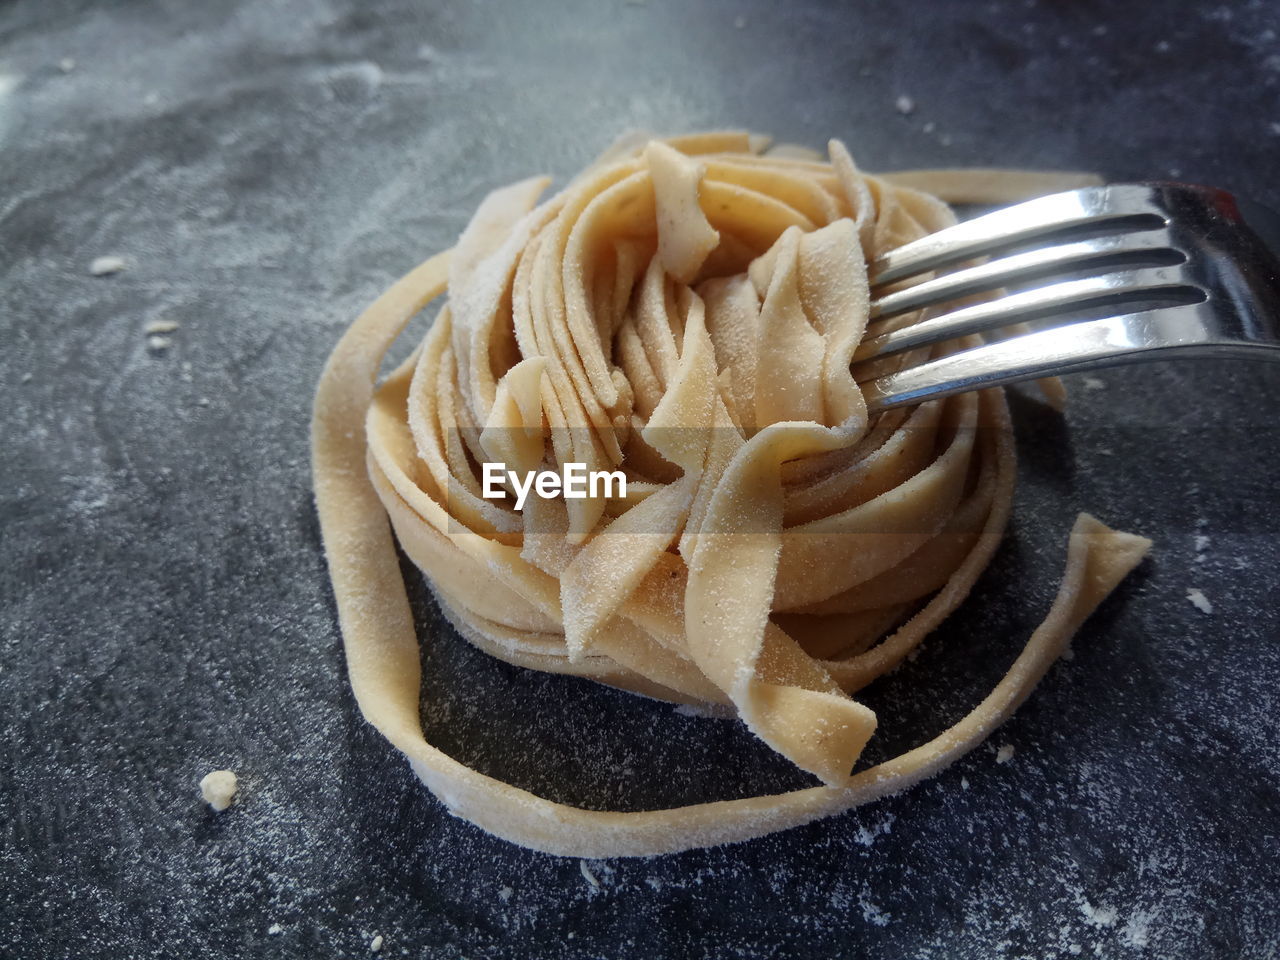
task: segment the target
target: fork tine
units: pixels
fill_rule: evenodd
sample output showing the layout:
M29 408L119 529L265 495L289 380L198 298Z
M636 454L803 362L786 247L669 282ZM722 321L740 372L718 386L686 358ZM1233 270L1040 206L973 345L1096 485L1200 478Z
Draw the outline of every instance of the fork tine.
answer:
M868 272L872 285L887 285L927 271L998 253L1029 243L1089 235L1120 229L1147 229L1166 225L1169 219L1151 201L1149 188L1142 185L1129 184L1086 188L1049 195L989 213L922 238L884 254L869 265Z
M886 295L873 302L870 313L871 319L883 319L944 302L1018 283L1060 275L1086 269L1099 271L1124 265L1170 265L1185 262L1187 258L1183 252L1174 248L1168 231L1162 228L1118 236L1101 238L1034 249L945 274Z
M1061 326L1004 340L939 358L861 385L870 410L877 411L978 389L1140 360L1167 358L1173 351L1204 352L1207 346L1218 352L1255 355L1261 351L1257 344L1225 344L1216 334L1217 326L1210 302L1140 312Z
M1099 308L1145 303L1151 306L1171 306L1204 301L1206 294L1202 289L1184 276L1180 269L1160 267L1117 272L1035 288L953 311L895 330L887 320L871 326L853 357L855 363L970 334Z

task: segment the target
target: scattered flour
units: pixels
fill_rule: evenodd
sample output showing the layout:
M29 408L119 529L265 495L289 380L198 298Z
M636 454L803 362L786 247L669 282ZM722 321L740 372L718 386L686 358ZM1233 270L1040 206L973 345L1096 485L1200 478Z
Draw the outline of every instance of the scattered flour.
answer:
M1086 901L1081 904L1081 910L1088 922L1096 926L1103 927L1113 926L1116 922L1118 914L1116 909L1108 905L1095 906Z
M893 814L888 814L881 820L873 824L860 826L854 838L857 843L864 847L870 847L875 841L877 837L889 834L895 818Z
M863 920L876 926L885 927L891 922L893 916L868 899L865 893L859 897L859 905L862 911Z
M1156 911L1150 910L1138 909L1130 916L1121 933L1122 941L1128 946L1136 948L1144 948L1149 944L1152 924L1156 917Z
M1197 609L1206 614L1213 614L1213 605L1199 588L1188 588L1186 592L1186 597Z
M680 716L693 718L716 719L733 718L733 708L714 704L699 705L677 704L672 708L673 712Z

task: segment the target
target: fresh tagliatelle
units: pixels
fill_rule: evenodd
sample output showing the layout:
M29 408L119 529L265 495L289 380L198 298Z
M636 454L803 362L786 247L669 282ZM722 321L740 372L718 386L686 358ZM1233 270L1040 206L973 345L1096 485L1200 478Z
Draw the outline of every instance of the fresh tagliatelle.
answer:
M984 740L1028 695L1080 624L1143 556L1151 543L1081 514L1068 538L1065 575L1049 614L992 692L959 722L914 750L852 774L877 719L854 695L901 662L964 599L994 553L1009 517L1016 469L1004 393L992 389L869 416L858 381L921 359L919 352L864 365L855 354L869 323L868 263L885 251L955 222L943 200L1001 202L1082 184L1079 177L990 170L864 175L838 141L825 160L793 150L766 151L760 137L712 132L668 139L623 141L548 201L542 177L490 193L453 249L434 256L393 285L351 326L328 360L316 397L312 430L315 491L354 692L361 709L451 811L510 841L555 854L591 857L657 854L752 838L856 807L932 775ZM411 560L425 572L444 613L468 641L511 664L588 678L651 697L732 710L761 741L822 782L790 793L641 812L601 812L553 802L468 768L426 742L419 717L420 651L391 532ZM485 462L525 472L576 463L626 474L626 493L580 499L529 497L522 508L480 495ZM418 350L379 385L380 363L409 320L442 294L448 297Z

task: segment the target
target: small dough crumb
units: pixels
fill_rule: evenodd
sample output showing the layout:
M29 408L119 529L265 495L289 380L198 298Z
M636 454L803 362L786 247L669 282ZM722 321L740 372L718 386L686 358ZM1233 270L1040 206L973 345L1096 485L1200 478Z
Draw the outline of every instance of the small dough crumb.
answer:
M1187 599L1198 609L1205 614L1213 614L1213 607L1210 601L1200 589L1196 588L1188 588L1186 594Z
M156 335L173 333L179 329L180 325L177 321L169 320L157 320L149 323L144 329L144 333L148 335Z
M166 336L156 335L149 335L147 341L148 349L157 353L167 351L172 345L172 339Z
M995 759L997 764L1005 764L1012 758L1015 752L1015 748L1011 745L1005 744L998 749Z
M1089 376L1085 376L1082 381L1085 388L1089 390L1096 390L1105 388L1105 382L1098 378Z
M377 952L383 947L383 936L380 934L376 934L372 939L368 948L373 952Z
M103 256L95 259L90 263L89 272L94 276L105 276L117 273L126 269L128 265L124 258L117 256Z
M64 73L69 73L75 70L77 63L75 59L70 57L65 57L60 60L58 65L60 70Z
M914 101L910 96L902 95L895 100L895 106L898 112L904 115L908 115L914 112L916 106Z
M735 18L734 23L734 27L740 30L745 28L746 22L744 17L739 16Z
M234 772L230 770L215 770L206 775L200 782L201 793L205 801L216 811L222 812L230 806L237 791L238 781Z
M601 887L600 881L591 870L585 860L580 860L580 869L582 874L585 879L593 888L598 889Z
M281 934L283 931L283 927L278 923L272 923L267 930L268 935L275 936Z

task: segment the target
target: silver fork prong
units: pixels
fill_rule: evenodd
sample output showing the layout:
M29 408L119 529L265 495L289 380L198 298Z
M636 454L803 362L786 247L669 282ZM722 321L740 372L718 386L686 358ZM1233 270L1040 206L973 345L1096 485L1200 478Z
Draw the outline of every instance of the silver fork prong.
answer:
M861 385L869 409L873 412L935 399L975 389L999 386L1055 374L1062 374L1182 353L1275 358L1274 346L1250 342L1226 342L1219 335L1212 301L1206 303L1152 310L1067 325L1015 337L939 358Z
M1142 185L1116 185L1080 189L1042 197L999 210L947 228L886 253L868 265L868 273L872 285L883 286L920 274L984 256L994 255L1021 245L1039 242L1055 242L1064 238L1121 229L1150 229L1168 223L1168 218L1151 202L1149 189Z
M1172 306L1203 301L1206 297L1204 290L1186 277L1180 267L1154 267L1112 273L1035 288L956 310L895 330L878 331L892 326L892 320L872 325L853 358L855 363L975 333L1102 308L1116 308L1141 302L1153 306Z
M1169 265L1184 262L1187 256L1173 247L1172 237L1162 228L1035 249L986 262L942 275L886 295L872 302L870 314L872 319L884 319L945 302L1019 283L1058 276L1062 277L1085 269L1099 272L1126 265Z

